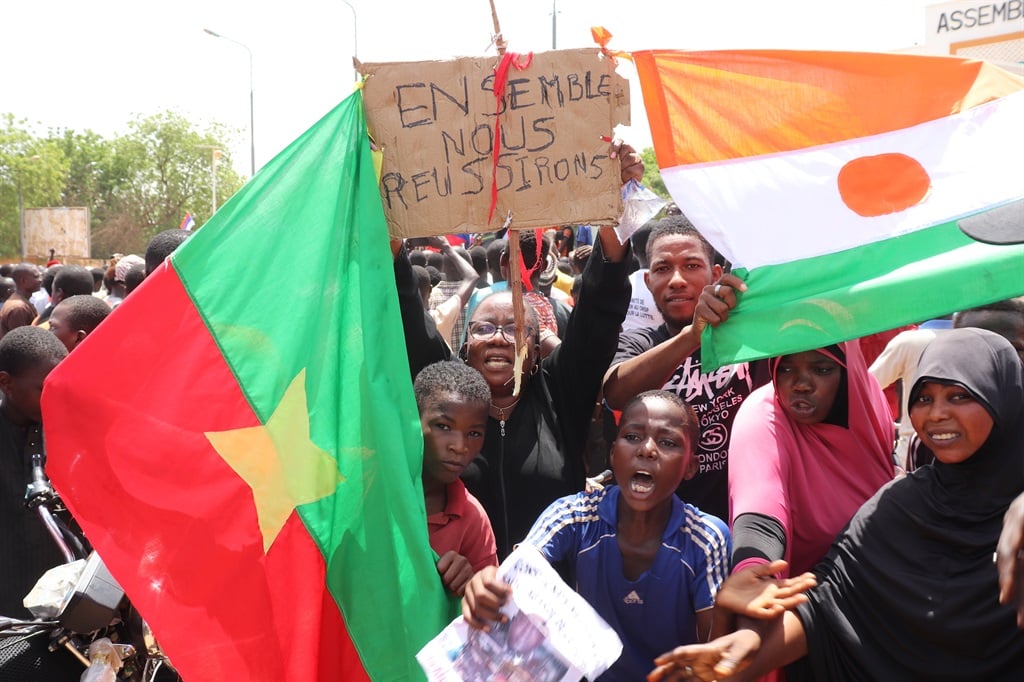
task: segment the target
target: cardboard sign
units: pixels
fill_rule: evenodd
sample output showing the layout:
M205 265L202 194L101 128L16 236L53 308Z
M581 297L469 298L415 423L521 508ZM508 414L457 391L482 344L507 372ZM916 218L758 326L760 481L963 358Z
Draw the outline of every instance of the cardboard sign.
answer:
M437 62L356 64L366 78L364 95L369 131L384 153L380 192L392 236L407 237L497 230L511 211L513 228L530 228L572 224L615 225L622 211L619 160L609 158L610 145L600 137L612 135L615 124L629 124L629 82L614 72L614 65L595 48L536 53L525 69L510 67L500 102L492 90L500 57L463 58ZM489 224L493 178L498 188L496 210ZM495 163L496 122L500 121L500 143Z

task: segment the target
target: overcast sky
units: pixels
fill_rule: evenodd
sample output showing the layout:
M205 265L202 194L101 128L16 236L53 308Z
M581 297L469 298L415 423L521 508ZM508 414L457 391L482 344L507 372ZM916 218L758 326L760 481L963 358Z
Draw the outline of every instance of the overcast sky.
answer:
M237 170L249 174L249 61L246 49L203 33L205 27L249 46L253 55L256 164L257 169L352 91L352 54L364 61L420 61L490 53L493 28L489 0L349 0L354 12L343 0L178 0L171 2L127 0L15 0L5 4L0 47L0 113L9 112L39 127L88 128L107 136L123 131L131 116L173 109L200 123L214 119L241 131L232 150ZM552 5L557 4L557 48L593 47L589 27L601 24L613 33L612 49L709 49L756 48L894 50L924 43L926 6L935 0L663 0L648 2L641 0L495 0L501 27L511 50L521 52L552 49ZM651 145L638 85L628 64L620 70L632 79L633 125L622 136L639 148Z

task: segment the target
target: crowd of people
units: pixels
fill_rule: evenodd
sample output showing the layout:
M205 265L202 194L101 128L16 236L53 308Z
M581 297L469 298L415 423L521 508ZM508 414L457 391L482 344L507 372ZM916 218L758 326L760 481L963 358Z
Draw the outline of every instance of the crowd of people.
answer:
M108 266L88 268L78 264L64 264L52 258L45 267L30 263L0 264L0 339L14 329L24 326L34 326L54 331L70 351L153 272L190 234L181 230L167 230L157 234L150 240L144 256L115 254L109 259ZM57 330L53 329L55 313Z
M709 375L700 369L700 340L705 326L724 324L746 289L684 215L671 211L646 225L623 244L602 228L577 274L563 230L528 231L487 242L485 252L499 252L499 270L477 267L477 286L462 335L438 335L420 296L414 304L409 250L396 244L396 268L412 371L460 360L483 375L490 392L488 417L470 454L458 460L462 480L492 526L498 549L490 564L459 585L466 623L484 631L504 622L509 587L497 579L496 564L519 544L536 548L621 636L624 653L601 680L666 679L893 679L1018 678L1024 670L1024 640L1013 601L1024 565L1024 435L1021 431L1024 297L955 313L951 320L921 325L928 338L908 364L896 402L883 395L876 368L904 342L897 332L722 368ZM552 315L553 278L539 278L547 259L576 280L565 326ZM520 243L525 328L517 331L509 285L494 283L509 272L509 238ZM912 425L913 436L897 431L901 417ZM438 541L433 548L442 557L453 547ZM609 486L598 483L603 468L610 468ZM446 250L445 259L460 258L458 248ZM542 335L558 339L546 349Z
M47 375L103 322L111 312L188 236L184 231L170 230L157 234L148 245L144 258L136 255L117 256L108 268L91 270L83 266L50 262L45 269L30 263L0 265L0 294L6 297L0 310L0 519L0 615L11 618L32 618L22 601L42 574L65 560L36 513L25 505L26 485L33 480L32 455L46 456L42 433L41 393ZM50 653L45 636L21 639L4 639L0 648L0 679L20 682L78 680L82 674L82 665L67 652Z
M510 588L497 578L497 565L519 545L533 547L591 604L623 640L623 654L601 680L754 678L783 673L790 679L1018 679L1024 671L1024 558L1024 297L956 313L947 330L895 334L883 351L859 339L703 372L699 345L705 327L725 325L747 288L684 215L672 207L623 241L607 226L583 233L570 226L482 235L467 245L439 238L392 242L395 278L423 441L422 475L426 521L439 579L462 603L466 623L484 631L502 622ZM41 448L39 398L44 378L185 239L186 232L158 233L144 256L121 256L105 270L67 264L0 266L0 419L4 507L0 537L0 614L18 616L33 568L60 563L44 533L22 504L30 453ZM632 148L616 146L624 181L642 176L642 165ZM895 414L878 381L902 387Z
M494 316L486 298L468 324L487 321L485 354L470 333L460 348L468 365L481 369L492 389L491 413L481 453L463 474L500 536L498 559L520 543L540 550L619 633L625 652L601 680L637 680L652 672L653 679L720 679L749 665L740 678L770 677L796 679L948 679L961 676L978 651L993 653L977 669L985 679L1016 679L1024 669L1024 644L1007 584L1021 572L1020 530L1024 501L1024 437L1019 430L1021 355L1024 344L1024 297L956 313L948 330L929 332L932 341L903 384L915 433L908 452L898 449L898 421L869 367L871 344L857 340L723 369L710 378L699 371L700 334L706 324L725 324L746 285L716 265L714 252L682 216L667 216L642 230L650 266L643 279L663 322L657 326L623 329L598 393L605 438L558 442L558 468L546 469L549 479L573 490L538 484L540 453L526 461L524 449L501 450L509 435L501 405L515 405L521 396L512 394L515 348L510 300ZM484 629L499 621L508 592L491 566L477 573L465 587L464 614L470 624ZM565 342L541 362L557 367L572 346L578 307L589 313L587 277L610 272L599 242L594 248L606 270L585 269ZM601 303L617 306L619 319L639 307L605 288ZM1002 591L993 557L1005 514L1010 538L1004 534ZM954 412L969 403L990 429L974 429ZM604 347L606 326L594 326L586 336L593 352ZM532 359L540 355L533 311L526 331ZM590 480L606 464L615 484L602 490ZM545 427L532 417L514 424L532 438ZM522 398L539 375L526 363ZM564 414L548 392L546 406L556 420Z

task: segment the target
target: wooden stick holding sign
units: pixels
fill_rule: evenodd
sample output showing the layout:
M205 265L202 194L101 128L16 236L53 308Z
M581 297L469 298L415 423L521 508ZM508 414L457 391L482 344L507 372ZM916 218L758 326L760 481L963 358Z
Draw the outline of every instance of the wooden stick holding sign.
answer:
M514 339L516 351L514 357L513 373L514 381L512 396L518 398L522 386L523 366L529 350L526 335L524 292L521 275L522 256L521 255L518 234L510 228L513 217L512 211L509 210L504 224L509 258L509 277L508 282L512 297L513 305ZM505 57L507 44L502 33L494 0L489 0L495 34L494 41L499 57ZM500 137L499 130L500 119L496 115L495 122L496 140ZM491 209L493 213L496 201L492 200ZM493 154L499 154L496 147Z
M493 39L499 57L505 53L507 43L504 39L501 29L494 0L489 0L490 4L493 25L495 33Z
M545 228L555 225L615 225L622 213L618 161L611 158L607 144L600 140L619 124L629 124L629 93L627 80L614 72L615 64L597 48L555 51L523 56L506 53L496 9L490 0L499 57L471 57L435 62L357 64L365 83L363 92L369 133L383 151L380 192L391 236L402 238L494 230L509 216L513 216L515 230ZM516 328L525 331L521 276L517 234L510 230L508 245ZM517 358L531 350L517 332Z

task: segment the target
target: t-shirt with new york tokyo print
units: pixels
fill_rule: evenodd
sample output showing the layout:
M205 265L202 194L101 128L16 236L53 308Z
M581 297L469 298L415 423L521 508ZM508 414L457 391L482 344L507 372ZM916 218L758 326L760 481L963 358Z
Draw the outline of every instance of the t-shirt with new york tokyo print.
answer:
M700 424L700 436L696 451L700 467L696 477L679 485L677 493L682 500L706 512L728 521L728 450L732 425L737 410L744 399L754 390L770 380L768 362L764 360L724 366L709 374L702 374L699 348L681 363L667 380L662 388L677 394L693 407ZM657 326L621 332L613 366L638 355L671 338L667 325Z

